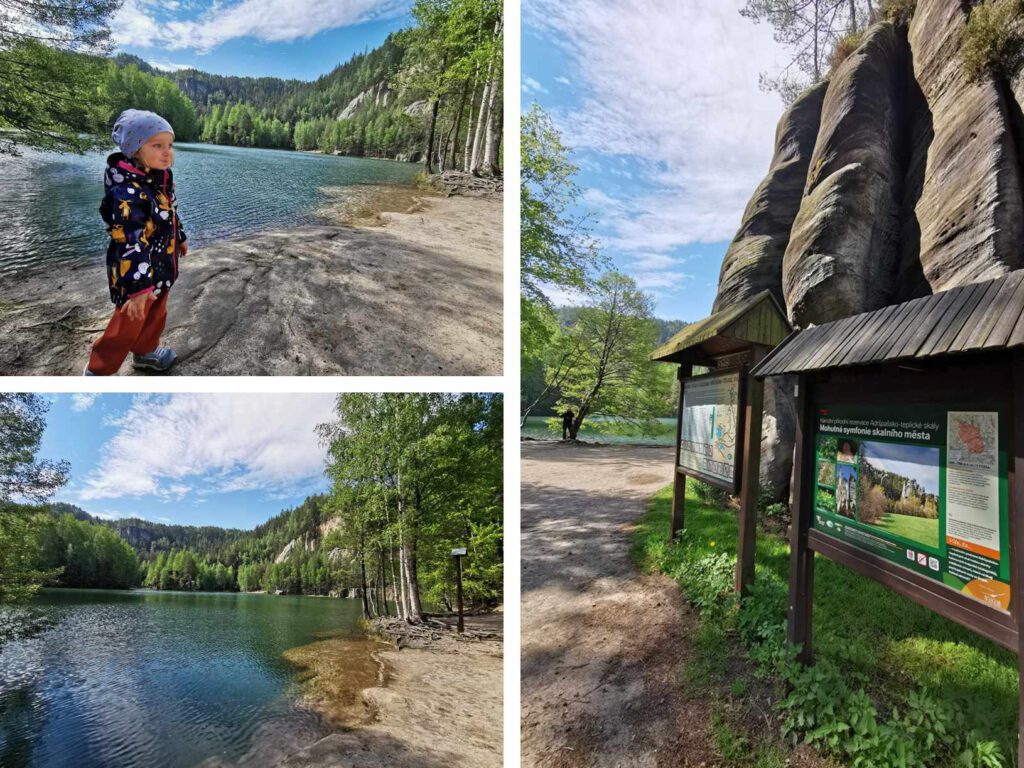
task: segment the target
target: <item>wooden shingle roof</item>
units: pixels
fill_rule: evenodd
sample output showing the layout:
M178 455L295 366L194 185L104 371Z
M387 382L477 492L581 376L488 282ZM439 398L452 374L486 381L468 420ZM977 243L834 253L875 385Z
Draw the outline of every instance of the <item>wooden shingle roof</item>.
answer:
M683 328L663 345L649 355L652 360L663 362L694 362L702 364L715 355L725 354L749 347L750 343L773 347L785 339L792 329L783 311L768 289L739 303Z
M945 355L1024 346L1024 269L991 280L960 286L943 292L794 332L752 371L758 377L903 360L922 359Z

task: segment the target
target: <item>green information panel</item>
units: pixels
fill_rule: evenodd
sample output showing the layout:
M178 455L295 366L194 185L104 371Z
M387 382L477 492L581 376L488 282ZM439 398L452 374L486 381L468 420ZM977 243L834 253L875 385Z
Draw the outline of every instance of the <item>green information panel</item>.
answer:
M987 604L1008 612L1010 600L1010 573L1007 486L1007 427L1004 416L993 409L944 409L933 406L901 406L897 408L833 405L819 408L815 434L815 474L813 527L821 532L931 578Z

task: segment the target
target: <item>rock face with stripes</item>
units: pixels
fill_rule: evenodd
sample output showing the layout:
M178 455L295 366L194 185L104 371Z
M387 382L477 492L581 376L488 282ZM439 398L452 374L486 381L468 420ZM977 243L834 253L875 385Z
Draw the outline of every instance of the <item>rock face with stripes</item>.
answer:
M961 0L919 0L908 31L914 72L913 84L920 92L912 95L911 145L903 235L899 299L911 298L998 276L1023 266L1024 205L1022 207L1020 169L1010 114L1021 111L1009 87L987 75L973 82L963 67L961 55L962 38L968 19Z
M908 49L905 34L889 22L879 23L868 29L860 46L837 68L829 82L822 109L821 122L808 173L804 195L792 229L783 264L783 285L786 305L791 321L802 327L881 307L892 301L898 264L904 167L905 101L908 66Z
M828 83L823 81L803 94L784 113L777 126L774 152L768 173L758 186L745 209L739 230L730 245L723 260L713 312L718 312L745 300L766 289L771 290L780 306L785 306L782 288L783 257L790 237L790 231L800 205L812 151L818 131L823 99Z

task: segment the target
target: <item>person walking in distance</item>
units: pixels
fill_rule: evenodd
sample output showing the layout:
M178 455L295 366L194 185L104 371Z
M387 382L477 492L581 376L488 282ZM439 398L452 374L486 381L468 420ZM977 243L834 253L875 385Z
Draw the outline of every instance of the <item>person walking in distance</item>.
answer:
M568 440L572 430L572 426L575 416L574 412L571 408L567 408L566 411L561 414L562 422L562 441Z

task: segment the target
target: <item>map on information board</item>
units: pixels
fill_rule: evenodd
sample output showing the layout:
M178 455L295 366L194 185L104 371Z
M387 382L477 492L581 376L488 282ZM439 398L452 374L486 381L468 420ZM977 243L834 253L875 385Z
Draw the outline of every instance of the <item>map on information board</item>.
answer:
M687 379L684 388L683 399L679 466L700 476L707 481L728 489L734 489L736 474L736 456L738 441L739 391L739 372L733 374L701 376Z

